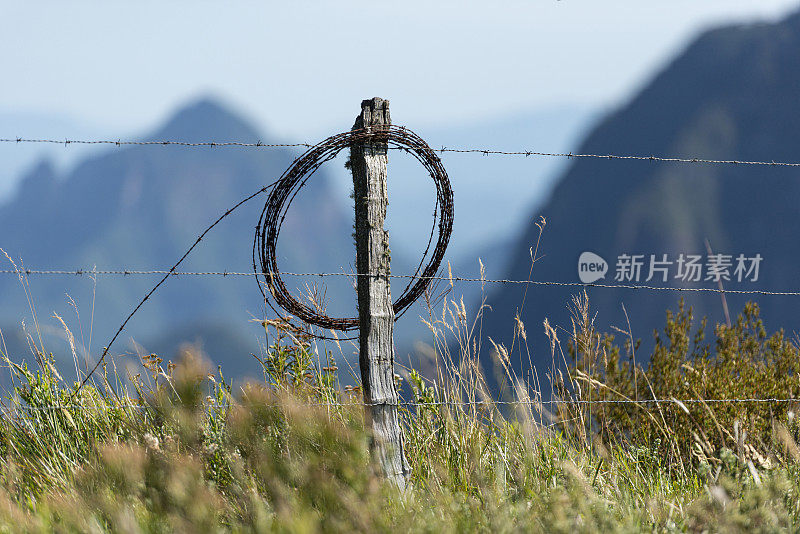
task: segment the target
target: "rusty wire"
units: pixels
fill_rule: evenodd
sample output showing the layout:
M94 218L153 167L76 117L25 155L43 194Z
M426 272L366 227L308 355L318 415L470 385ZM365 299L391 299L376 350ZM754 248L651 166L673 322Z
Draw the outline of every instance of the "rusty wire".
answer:
M253 267L257 277L259 289L270 307L280 315L272 301L289 314L307 323L328 330L350 331L359 327L358 317L336 318L326 315L323 311L297 300L288 290L282 278L277 259L277 242L281 227L291 203L300 190L322 164L332 159L344 149L362 144L373 143L405 151L417 159L428 171L436 186L437 192L437 201L434 213L434 226L438 225L438 239L426 265L421 268L429 252L433 233L419 265L411 280L393 306L396 318L400 317L411 304L422 295L437 273L450 239L453 221L453 195L448 176L439 158L424 140L406 128L390 125L382 125L340 133L330 137L308 150L294 161L273 188L263 209L255 232L253 248Z

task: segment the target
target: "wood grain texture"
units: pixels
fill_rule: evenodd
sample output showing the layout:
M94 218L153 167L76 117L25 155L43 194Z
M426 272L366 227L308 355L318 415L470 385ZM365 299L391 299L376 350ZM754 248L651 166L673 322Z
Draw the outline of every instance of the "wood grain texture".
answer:
M360 365L367 419L372 435L372 452L387 478L405 490L410 470L403 448L403 438L399 423L397 390L394 378L394 354L393 335L394 315L389 281L390 265L390 252L384 224L387 207L387 143L360 143L351 148L350 164L353 176L355 205L356 261L358 273L369 273L373 276L358 276L358 302L360 325ZM353 129L390 124L389 101L379 98L362 101L361 113L356 119Z

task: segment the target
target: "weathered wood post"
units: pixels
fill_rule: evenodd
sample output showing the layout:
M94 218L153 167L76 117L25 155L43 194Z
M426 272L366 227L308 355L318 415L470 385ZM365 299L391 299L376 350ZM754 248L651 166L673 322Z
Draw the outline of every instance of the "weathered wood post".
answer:
M371 451L387 478L395 483L401 490L405 489L410 469L404 454L402 433L399 425L398 406L399 399L394 378L394 356L393 335L394 313L390 287L390 252L384 223L387 209L387 174L388 147L385 142L363 142L351 146L350 162L354 185L357 283L360 330L360 366L366 409L367 424L372 434ZM361 102L361 112L353 125L353 130L390 124L389 102L378 97Z

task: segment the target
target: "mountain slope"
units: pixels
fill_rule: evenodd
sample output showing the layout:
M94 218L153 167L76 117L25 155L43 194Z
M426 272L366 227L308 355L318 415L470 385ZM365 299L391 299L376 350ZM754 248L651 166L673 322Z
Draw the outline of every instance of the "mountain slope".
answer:
M596 252L610 264L604 283L613 283L619 255L643 254L645 271L651 255L676 261L680 254L706 255L706 238L716 253L763 257L758 282L725 281L726 289L796 290L800 288L798 240L800 236L800 171L796 168L666 163L617 160L582 159L574 160L543 207L532 210L531 217L546 216L547 225L540 250L546 256L534 266L534 279L578 282L578 258L583 251ZM800 13L777 23L718 28L703 34L657 76L633 100L596 126L579 149L579 153L661 155L719 159L800 161L800 99ZM622 305L627 309L634 337L650 340L652 329L664 324L665 308L676 308L680 297L714 322L724 320L719 295L708 294L595 289L587 290L600 328L612 325L628 329ZM530 287L522 317L540 374L551 362L550 346L541 332L544 317L570 330L566 307L576 288ZM522 300L522 286L504 286L489 298L494 310L484 320L484 331L496 340L510 344L514 316ZM769 324L784 326L789 333L798 329L800 317L797 297L757 297ZM507 278L527 279L530 268L529 249L539 232L533 224L518 239ZM648 285L716 288L714 281L686 282L675 278L677 264L672 264L667 283L656 276ZM728 294L727 301L733 315L741 309L746 297ZM515 356L517 370L528 376L528 368ZM645 283L648 273L644 271L638 283Z

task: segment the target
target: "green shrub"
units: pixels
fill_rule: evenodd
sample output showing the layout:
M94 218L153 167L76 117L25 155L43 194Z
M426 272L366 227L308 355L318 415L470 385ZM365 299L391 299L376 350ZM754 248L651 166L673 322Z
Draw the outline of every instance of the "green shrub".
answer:
M614 336L597 334L588 322L576 322L579 326L568 347L571 357L570 378L578 387L580 399L592 403L580 410L591 414L592 431L607 442L622 442L654 449L666 462L701 460L725 447L735 449L757 463L767 464L773 443L776 424L797 428L793 415L797 410L797 403L784 400L800 398L800 349L780 331L769 336L760 318L758 305L749 302L731 327L721 324L714 327L711 343L706 340L707 323L704 319L694 326L692 312L681 303L677 312L667 311L664 333L654 332L655 346L645 365L632 363L635 346L628 337L622 348L615 344ZM665 401L642 404L603 402L616 400Z

